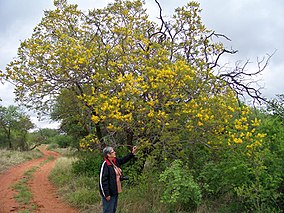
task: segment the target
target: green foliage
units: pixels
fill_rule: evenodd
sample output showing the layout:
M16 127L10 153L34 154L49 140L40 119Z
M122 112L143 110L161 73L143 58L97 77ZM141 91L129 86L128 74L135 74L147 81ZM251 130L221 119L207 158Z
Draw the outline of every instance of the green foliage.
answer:
M240 201L243 203L247 212L276 212L280 213L281 211L281 207L277 205L277 201L281 199L281 194L274 189L276 188L271 188L268 186L272 186L271 182L270 182L272 178L266 179L265 182L259 181L261 180L252 181L248 181L248 183L236 188L235 189Z
M29 134L29 143L32 144L49 144L52 146L56 146L56 145L60 148L74 147L78 148L78 140L74 139L74 137L70 135L65 134L61 134L58 130L54 129L50 129L44 128L46 129L41 129L37 131L33 132Z
M250 178L250 169L246 162L237 159L233 156L229 159L224 159L220 162L208 162L206 163L198 176L199 181L203 182L203 189L205 195L209 197L216 198L225 194L233 190L237 186L241 185L242 183Z
M266 137L261 150L256 154L252 160L254 167L252 170L254 177L253 181L247 183L247 187L238 188L237 191L239 195L243 197L246 204L247 208L251 208L253 205L255 209L263 211L268 211L272 210L276 212L280 212L280 209L284 208L283 202L284 196L284 167L283 163L284 155L284 122L283 118L279 115L279 110L277 113L273 114L262 112L258 112L257 116L262 119L262 124L260 127L261 131L265 132L267 136Z
M89 110L85 110L81 105L82 104L73 90L63 89L58 97L56 97L56 102L51 113L51 118L56 121L61 122L60 126L60 130L69 135L75 138L79 139L89 134L94 131L94 126L90 118L90 114Z
M103 159L102 155L97 151L89 152L90 151L86 151L78 155L78 159L79 158L76 162L73 163L72 170L76 175L99 176L100 166L101 164Z
M262 120L262 121L257 131L266 133L265 139L263 138L261 146L256 149L252 152L246 154L242 154L242 149L226 150L222 150L222 153L218 151L218 158L211 163L206 163L201 173L200 172L201 182L207 183L203 185L207 195L212 195L220 197L231 192L232 195L230 203L238 201L241 205L240 206L247 211L258 212L279 212L283 207L283 177L283 170L284 168L282 162L284 156L283 153L283 123L280 119L264 112L256 111L255 117Z
M42 129L40 129L36 132L39 134L43 137L46 138L50 138L55 136L59 134L58 130L54 129L44 128Z
M72 146L76 143L73 137L72 136L64 135L56 135L56 136L49 138L45 141L48 143L50 143L59 144L57 145L61 148L66 148Z
M41 129L40 129L31 133L29 133L29 138L28 136L29 142L29 144L45 144L52 143L51 139L59 134L58 130L54 129L45 128Z
M198 206L201 202L202 194L201 196L201 191L199 185L195 181L192 175L190 170L185 163L180 160L175 160L165 171L161 173L160 177L160 181L164 183L164 190L163 194L161 198L162 201L171 205L180 204L187 208L194 207Z
M58 148L58 144L56 143L50 143L52 144L48 144L47 149L48 150L54 150Z
M144 163L143 158L140 158L136 156L135 157L125 164L123 165L121 165L121 167L123 174L129 176L129 180L125 181L124 185L125 184L128 184L130 184L128 185L135 184L135 182L139 180L138 179L141 173L141 168L143 167L140 165ZM128 146L118 146L120 147L115 147L113 148L117 151L116 152L117 157L121 157L125 156L131 152L131 148Z
M153 168L149 170L144 170L134 182L129 183L128 181L123 183L123 192L119 196L119 200L118 207L122 212L127 211L131 212L148 213L168 212L166 204L160 202L160 198L163 192L164 188L163 183L159 182L159 178L160 172Z
M199 161L194 171L188 169L182 161L176 160L163 172L159 170L154 156L147 158L144 169L134 181L129 181L123 182L123 192L120 196L119 205L120 212L129 211L135 212L148 213L150 208L154 212L244 212L280 212L282 196L279 192L281 184L281 179L275 177L281 177L280 170L276 169L276 174L271 173L270 168L264 166L267 158L268 157L273 168L278 168L273 166L274 162L279 159L269 157L269 153L266 149L261 152L259 152L253 156L243 156L238 151L232 152L224 149L222 154L219 149L218 154L211 156L209 152L200 151L208 157L200 158L207 163L201 168ZM82 173L78 176L74 171L72 160L65 169L63 161L58 162L56 172L59 176L55 178L57 183L63 185L62 194L68 195L69 199L74 203L87 212L96 209L97 212L101 211L100 202L100 198L97 193L98 174L86 175ZM122 156L128 152L125 148L125 153L120 149L117 148ZM125 167L124 171L133 165L130 164ZM100 166L102 156L98 156ZM166 201L160 204L159 200ZM203 195L201 201L201 190ZM196 206L199 199L200 204ZM211 157L211 161L207 160ZM135 162L138 163L141 159Z
M97 150L93 150L95 151L82 151L77 154L78 158L78 160L77 161L73 163L72 170L76 175L77 175L98 176L100 171L100 167L102 163L103 159L102 153ZM137 173L138 169L137 166L134 161L130 161L127 165L123 165L122 168L124 175L130 176L131 181L135 180L137 177ZM116 149L118 156L116 157L123 156L129 153L129 150L125 148L121 147Z
M9 143L8 139L5 134L3 130L1 128L0 130L0 139L1 143L0 141L0 147L1 149L9 147Z
M75 141L73 137L66 135L58 135L60 136L56 136L55 140L56 140L60 148L65 148L75 144Z
M4 138L1 140L0 147L5 147L11 149L15 149L28 150L27 137L28 131L33 128L34 128L34 124L32 123L30 119L20 108L21 107L13 106L12 105L7 107L0 106L0 138Z

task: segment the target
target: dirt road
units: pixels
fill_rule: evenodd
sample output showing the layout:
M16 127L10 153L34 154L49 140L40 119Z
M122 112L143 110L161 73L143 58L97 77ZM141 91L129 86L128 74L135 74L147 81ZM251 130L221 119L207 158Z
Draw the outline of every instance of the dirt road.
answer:
M59 213L74 213L78 212L76 209L72 208L65 203L62 202L57 196L55 187L48 181L48 176L55 164L56 159L61 155L55 152L46 150L44 146L39 149L44 153L44 157L26 162L26 163L16 166L10 169L3 174L0 175L0 213L16 212L20 212L29 209L28 213L29 212ZM14 197L17 192L11 187L24 178L24 173L31 169L36 167L37 168L33 174L27 184L32 194L32 197L29 203L25 205L17 202Z

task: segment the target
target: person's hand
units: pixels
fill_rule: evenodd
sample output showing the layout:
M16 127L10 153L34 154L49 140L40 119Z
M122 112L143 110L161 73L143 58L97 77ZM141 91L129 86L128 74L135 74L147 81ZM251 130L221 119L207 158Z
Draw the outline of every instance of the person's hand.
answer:
M137 150L137 148L138 147L134 146L132 148L132 153L135 154Z
M111 197L109 196L108 196L104 198L108 201L110 201Z

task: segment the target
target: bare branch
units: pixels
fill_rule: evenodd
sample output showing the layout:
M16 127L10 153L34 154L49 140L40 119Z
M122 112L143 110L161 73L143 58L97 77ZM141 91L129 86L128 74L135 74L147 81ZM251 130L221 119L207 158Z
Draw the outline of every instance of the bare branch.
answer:
M162 16L162 8L160 4L157 0L155 0L155 1L159 8L159 18L161 21L162 22L160 27L160 31L162 31L163 28L165 23Z
M266 102L267 100L262 95L261 91L259 91L263 88L258 85L256 80L252 79L263 72L267 66L269 62L269 61L274 53L272 55L268 55L268 58L260 60L257 65L258 67L257 71L253 72L249 72L246 70L247 66L251 63L249 60L245 61L242 66L239 61L238 63L237 61L236 66L233 70L229 71L226 71L226 73L222 73L217 76L219 78L225 81L227 84L229 86L235 91L237 96L240 97L245 97L245 95L247 95L252 98L254 102L256 101L259 103L263 102L262 101ZM259 86L257 87L259 88L255 88L255 85ZM244 83L247 82L249 83Z

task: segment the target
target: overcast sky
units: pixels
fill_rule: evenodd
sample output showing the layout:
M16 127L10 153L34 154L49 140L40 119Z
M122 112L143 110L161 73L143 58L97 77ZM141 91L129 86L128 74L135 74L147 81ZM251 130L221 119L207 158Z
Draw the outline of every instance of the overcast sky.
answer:
M233 65L235 61L240 60L244 61L248 59L253 62L249 68L253 70L257 70L257 58L261 58L276 51L268 66L261 77L262 81L260 83L264 88L262 91L265 96L269 98L274 98L276 94L284 94L284 85L282 82L284 70L284 0L279 0L197 0L200 4L202 19L207 28L227 36L232 40L227 46L239 51L229 62ZM54 9L53 0L0 0L0 69L4 70L6 66L16 55L20 42L31 36L33 29L40 21L43 16L43 10ZM80 9L86 11L93 8L104 7L109 2L114 2L111 0L69 0L68 3L73 3L78 4ZM6 84L0 84L0 97L2 101L0 105L4 106L15 105L12 85ZM184 0L160 0L164 15L170 16L176 7L185 5L188 1ZM154 0L145 0L149 15L154 18L158 16L158 8ZM32 121L42 128L48 127L53 128L57 124L50 124L48 121L38 122L36 117L32 116Z

